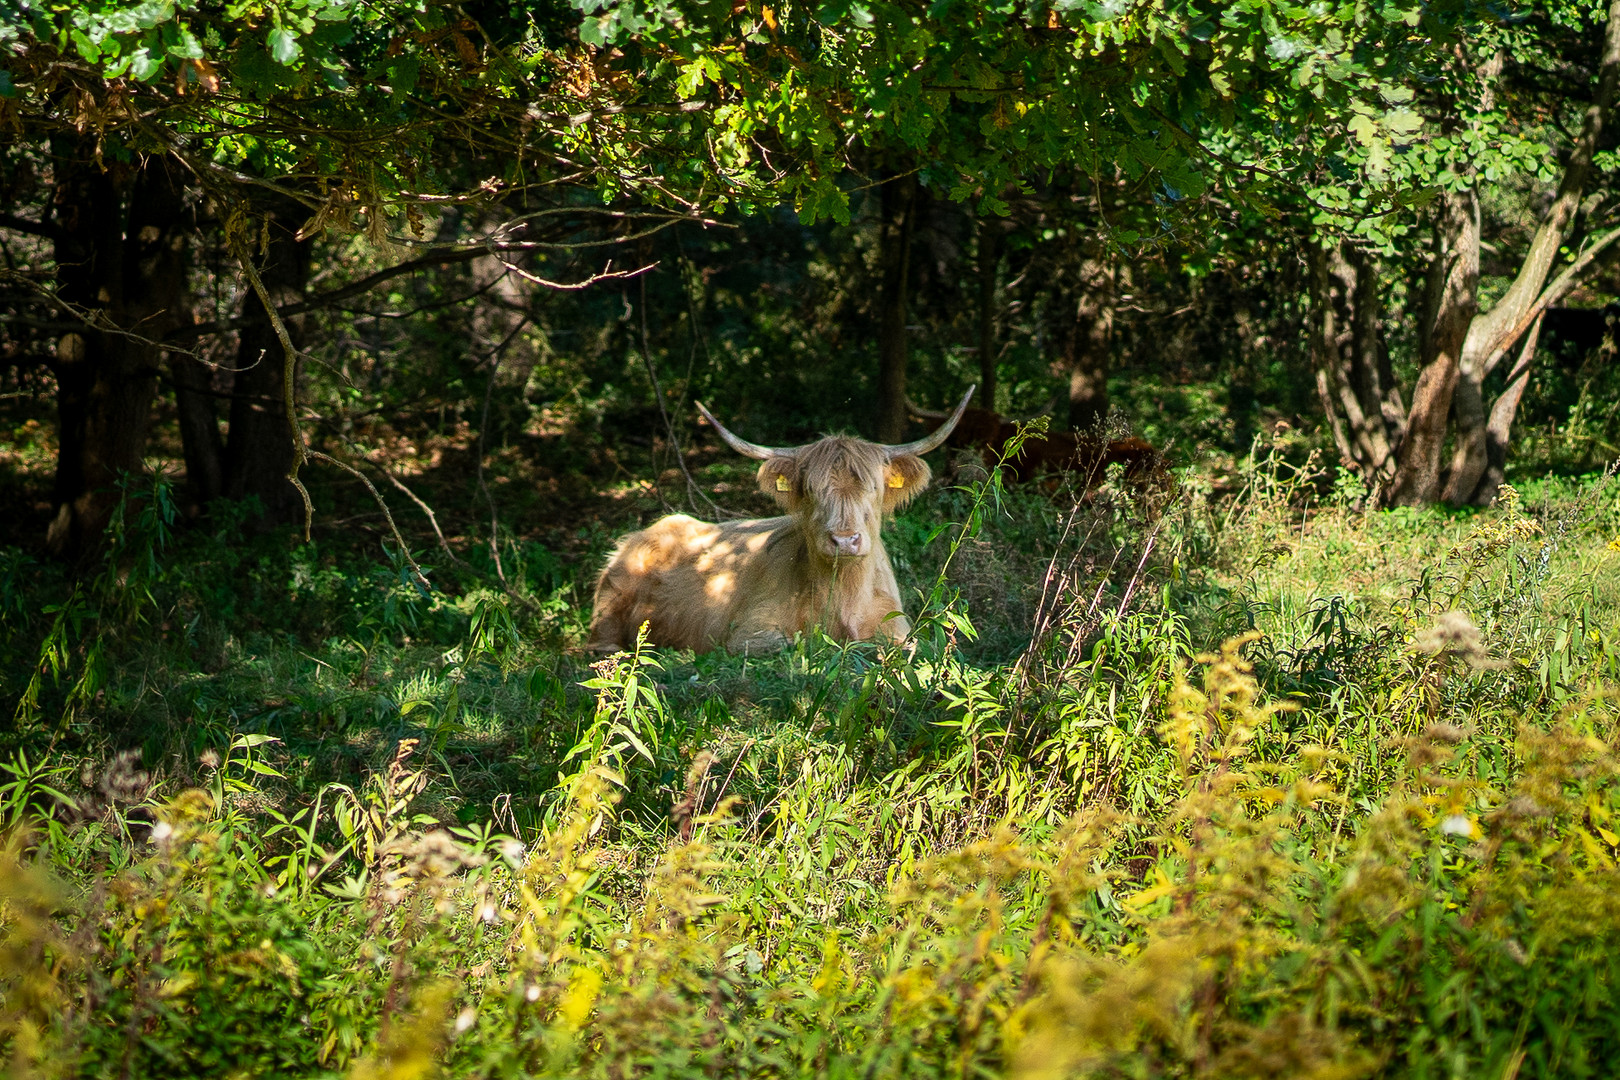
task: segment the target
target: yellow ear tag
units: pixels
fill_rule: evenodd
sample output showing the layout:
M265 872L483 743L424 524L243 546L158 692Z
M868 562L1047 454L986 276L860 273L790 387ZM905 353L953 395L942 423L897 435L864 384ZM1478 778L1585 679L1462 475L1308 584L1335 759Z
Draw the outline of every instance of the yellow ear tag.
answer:
M786 477L779 474L776 478L776 489L780 492L790 492L791 486Z
M887 486L892 489L898 489L904 487L904 478L897 473L890 476L887 481Z

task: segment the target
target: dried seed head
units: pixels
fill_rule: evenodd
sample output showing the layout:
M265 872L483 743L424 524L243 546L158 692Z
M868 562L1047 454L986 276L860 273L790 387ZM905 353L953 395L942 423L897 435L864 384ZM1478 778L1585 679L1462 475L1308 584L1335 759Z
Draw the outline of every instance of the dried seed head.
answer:
M1413 641L1413 647L1416 651L1433 656L1444 654L1458 657L1475 671L1505 667L1505 662L1490 658L1479 630L1465 612L1453 610L1445 612L1436 617L1432 626L1417 633Z
M1473 733L1473 728L1445 722L1436 722L1425 726L1424 735L1434 741L1457 745Z

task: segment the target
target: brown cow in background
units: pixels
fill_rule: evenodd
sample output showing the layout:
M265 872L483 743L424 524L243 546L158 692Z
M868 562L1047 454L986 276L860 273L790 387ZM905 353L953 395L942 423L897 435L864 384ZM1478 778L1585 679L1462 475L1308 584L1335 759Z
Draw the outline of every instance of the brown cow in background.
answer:
M782 648L796 634L818 624L835 640L902 639L911 632L880 532L882 520L926 488L932 473L920 457L944 443L961 418L974 391L971 387L954 412L927 438L901 445L885 445L834 435L804 446L775 448L753 444L732 434L699 403L696 407L733 450L759 460L758 485L787 511L787 516L722 524L705 523L684 515L671 515L623 539L598 580L588 642L590 650L609 652L631 647L643 622L653 644L702 652L722 646L733 652L756 653Z
M1044 473L1078 473L1088 490L1101 484L1106 478L1109 465L1122 465L1125 478L1138 488L1168 488L1173 484L1162 454L1148 442L1139 438L1104 439L1088 433L1056 432L1043 435L1031 435L1002 467L1014 481L1025 483ZM1002 461L1007 443L1016 435L1020 421L1004 418L992 411L980 408L969 408L946 440L949 447L978 449L987 470ZM941 424L948 418L946 413L921 408L907 401L910 414L925 423Z

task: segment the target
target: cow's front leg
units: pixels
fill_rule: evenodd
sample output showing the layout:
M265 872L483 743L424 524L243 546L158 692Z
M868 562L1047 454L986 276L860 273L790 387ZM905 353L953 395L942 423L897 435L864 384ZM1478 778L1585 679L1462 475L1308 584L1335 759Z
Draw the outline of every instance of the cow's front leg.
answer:
M872 636L877 639L898 643L907 638L911 632L911 625L907 617L902 613L896 612L893 616L885 619L876 626Z

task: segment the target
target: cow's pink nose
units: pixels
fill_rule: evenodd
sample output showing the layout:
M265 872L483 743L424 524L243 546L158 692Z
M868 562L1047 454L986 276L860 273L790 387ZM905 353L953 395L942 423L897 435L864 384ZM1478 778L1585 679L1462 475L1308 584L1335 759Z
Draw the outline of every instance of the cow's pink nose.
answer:
M861 550L862 534L856 533L843 534L833 533L832 538L839 554L852 555L859 555Z

